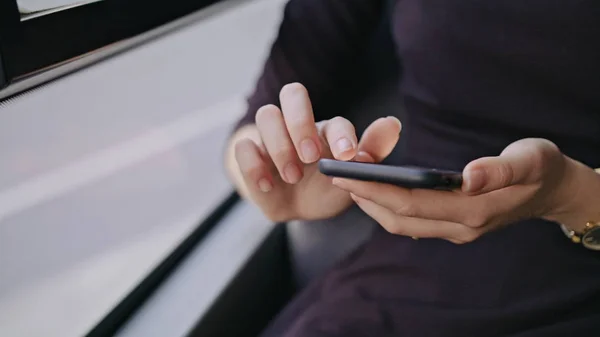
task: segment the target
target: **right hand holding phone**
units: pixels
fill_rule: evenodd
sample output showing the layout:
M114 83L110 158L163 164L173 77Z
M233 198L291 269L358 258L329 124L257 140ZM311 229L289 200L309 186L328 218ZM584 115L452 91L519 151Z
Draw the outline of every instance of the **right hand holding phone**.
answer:
M380 118L373 122L365 131L359 142L353 124L345 118L339 117L316 123L307 90L301 84L293 83L284 86L280 93L281 109L273 105L262 106L256 114L256 127L258 134L254 139L248 138L238 139L235 144L235 158L241 173L239 180L235 182L243 193L259 206L270 219L276 221L286 221L296 219L312 220L331 217L343 211L353 203L349 193L333 185L330 178L320 173L317 166L318 159L331 158L344 161L353 160L365 162L379 162L389 155L398 141L401 127L399 120L394 117Z

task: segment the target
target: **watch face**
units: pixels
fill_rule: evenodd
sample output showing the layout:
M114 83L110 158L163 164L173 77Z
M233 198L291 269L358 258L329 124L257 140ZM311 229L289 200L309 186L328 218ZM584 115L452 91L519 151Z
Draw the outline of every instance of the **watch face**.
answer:
M582 240L582 244L586 247L593 250L600 250L600 227L595 227L587 232L583 237Z

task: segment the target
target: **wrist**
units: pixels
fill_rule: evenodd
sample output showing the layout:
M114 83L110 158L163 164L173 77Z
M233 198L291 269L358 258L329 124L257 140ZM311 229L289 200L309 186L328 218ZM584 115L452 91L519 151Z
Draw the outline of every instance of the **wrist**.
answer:
M563 181L560 185L557 195L557 207L547 219L558 222L574 232L583 232L586 228L588 222L600 222L600 175L593 169L577 161L567 157L568 162Z

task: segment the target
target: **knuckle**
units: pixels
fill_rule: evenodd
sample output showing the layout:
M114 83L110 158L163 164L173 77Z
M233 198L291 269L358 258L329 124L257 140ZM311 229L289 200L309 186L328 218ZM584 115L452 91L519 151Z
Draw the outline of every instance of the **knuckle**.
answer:
M534 171L540 171L540 170L544 165L544 164L548 162L550 158L550 154L545 150L541 148L537 148L535 149L529 153L532 167L530 168Z
M472 242L476 240L480 236L479 232L471 229L471 230L462 231L464 232L457 238L452 239L451 241L457 244L467 244Z
M240 154L246 151L247 147L247 139L244 139L239 141L234 144L234 150L236 154Z
M468 230L462 235L462 239L461 237L463 243L469 243L474 241L479 238L480 234L478 231L474 230Z
M556 144L549 140L545 139L529 139L528 146L529 150L528 153L531 166L531 172L538 178L544 170L544 168L558 163L563 159L562 153Z
M339 116L337 116L330 119L330 123L333 125L347 124L351 124L346 118Z
M353 124L348 120L345 118L338 116L335 117L329 120L329 129L331 130L338 135L340 134L338 133L346 133L348 132L355 133L355 128Z
M418 217L419 213L419 209L417 205L412 203L402 203L395 211L395 213L406 217Z
M262 178L263 174L264 171L262 166L261 165L251 164L253 165L243 166L241 168L243 175L250 179L250 180L257 181L261 178Z
M464 221L463 220L463 224L471 228L479 228L484 226L487 224L488 220L487 216L484 215L480 213L473 213L466 217Z
M238 164L242 164L248 161L248 154L250 154L253 149L254 144L252 140L248 139L244 139L239 141L234 144L234 150L235 158L238 163Z
M562 152L558 146L550 140L544 139L542 142L541 150L543 158L544 159L552 160L553 159L561 156Z
M309 131L313 129L314 123L311 115L305 114L300 114L295 116L286 116L286 123L287 127L291 129L290 131L296 131L300 130Z
M396 235L402 235L403 233L402 227L398 225L396 221L388 220L390 219L387 219L383 220L379 220L377 221L388 233Z
M536 172L542 172L544 167L553 164L562 159L562 154L557 145L548 140L542 140L542 141L535 151L532 151L532 170Z
M274 210L270 210L272 211L263 211L264 215L272 222L278 223L285 222L289 220L289 217L282 211Z
M397 226L390 224L381 224L384 229L389 233L395 235L403 235L403 231Z
M553 142L547 139L541 138L530 138L524 140L526 149L527 147L532 152L538 152L543 155L547 155L550 156L556 153L560 152L558 146Z
M512 167L507 163L503 163L497 166L497 172L499 179L499 183L503 186L507 186L512 183L512 182L514 178L514 173Z
M391 221L383 225L386 230L387 231L391 234L398 235L406 235L406 231L404 227L395 222L394 222Z
M287 146L281 146L275 150L271 156L272 160L276 163L281 164L291 160L292 156L293 150L291 147Z

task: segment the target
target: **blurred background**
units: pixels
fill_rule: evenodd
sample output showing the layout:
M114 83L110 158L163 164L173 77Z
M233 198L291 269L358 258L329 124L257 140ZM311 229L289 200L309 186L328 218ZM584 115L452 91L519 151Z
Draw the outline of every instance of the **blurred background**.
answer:
M189 333L272 230L273 225L262 219L261 225L215 226L236 199L222 169L222 151L233 124L245 110L245 98L258 75L281 18L284 0L214 1L143 1L0 0L0 336L25 336L65 337L89 335L175 336ZM179 294L163 295L175 306L141 311L164 284L192 247L203 250L195 262L199 279L184 276L195 285L189 294L178 284ZM197 335L215 335L202 329Z

